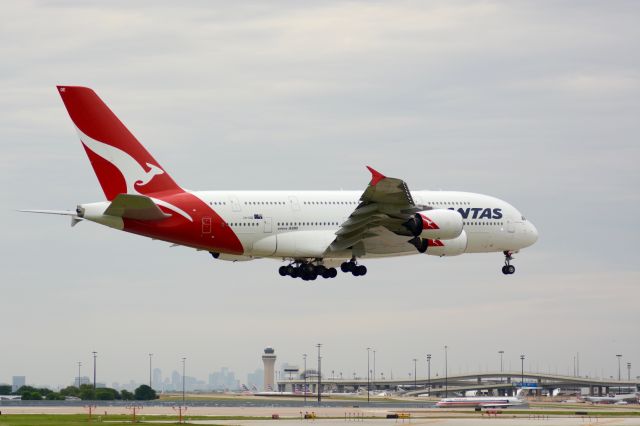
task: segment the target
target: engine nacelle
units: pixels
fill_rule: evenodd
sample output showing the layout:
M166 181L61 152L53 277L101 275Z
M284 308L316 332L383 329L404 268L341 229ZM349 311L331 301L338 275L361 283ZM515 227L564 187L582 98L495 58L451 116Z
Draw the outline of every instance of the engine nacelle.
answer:
M447 240L454 239L460 236L463 230L463 221L462 217L457 211L441 209L435 209L416 213L409 221L403 225L415 236L428 239L441 240Z
M443 240L435 239L437 240L429 239L426 254L436 256L455 256L463 254L465 252L467 245L467 236L465 231L463 230L458 237L451 239Z

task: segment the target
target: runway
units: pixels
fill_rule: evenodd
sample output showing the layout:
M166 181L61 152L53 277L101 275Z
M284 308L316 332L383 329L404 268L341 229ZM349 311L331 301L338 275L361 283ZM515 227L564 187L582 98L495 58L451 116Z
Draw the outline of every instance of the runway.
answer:
M203 424L254 426L281 426L283 421L287 424L315 426L372 426L421 425L470 426L494 424L498 422L503 426L517 425L545 425L549 426L580 425L609 425L640 426L640 418L636 410L610 409L620 414L627 412L629 417L615 417L554 414L554 410L549 410L545 416L526 414L526 409L515 414L506 413L495 416L475 412L471 409L447 410L432 408L416 408L412 409L371 407L311 407L235 406L231 407L195 405L189 405L185 413L185 418L189 424ZM88 414L88 409L83 405L56 405L43 406L25 405L1 406L2 417L13 414ZM165 421L156 416L177 416L172 405L144 405L137 413L139 421ZM98 405L93 410L94 418L107 422L110 415L131 414L131 410L125 405ZM388 413L407 412L411 417L407 419L385 419ZM605 411L597 407L585 407L582 411ZM304 413L316 415L316 419L304 419ZM272 415L279 415L279 420L271 420ZM175 419L166 419L167 423L175 423ZM129 405L137 405L135 401Z

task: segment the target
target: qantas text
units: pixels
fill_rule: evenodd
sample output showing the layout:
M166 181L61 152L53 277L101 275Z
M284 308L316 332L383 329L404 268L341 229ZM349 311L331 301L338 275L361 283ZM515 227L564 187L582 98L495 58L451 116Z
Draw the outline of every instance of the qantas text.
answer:
M453 208L449 208L449 210L457 210L461 215L465 219L501 219L503 216L501 208L493 208L495 209L487 208L459 208L457 209Z

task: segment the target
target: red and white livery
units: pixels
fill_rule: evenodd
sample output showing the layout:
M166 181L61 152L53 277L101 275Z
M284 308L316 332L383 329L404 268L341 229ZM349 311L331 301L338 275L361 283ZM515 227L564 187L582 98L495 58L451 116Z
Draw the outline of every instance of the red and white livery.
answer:
M271 258L286 262L279 270L281 275L313 280L319 277L332 278L337 275L336 267L355 276L365 275L368 269L358 262L364 259L399 256L422 253L438 256L453 256L465 253L502 252L506 256L502 272L509 275L516 269L510 264L513 254L537 241L537 230L519 211L505 201L481 194L441 191L411 191L403 180L386 176L369 167L372 177L365 191L193 191L182 188L121 122L92 89L83 87L59 86L58 90L107 200L77 205L76 211L24 210L31 212L71 215L73 225L83 220L89 220L112 228L209 252L217 259L235 261Z

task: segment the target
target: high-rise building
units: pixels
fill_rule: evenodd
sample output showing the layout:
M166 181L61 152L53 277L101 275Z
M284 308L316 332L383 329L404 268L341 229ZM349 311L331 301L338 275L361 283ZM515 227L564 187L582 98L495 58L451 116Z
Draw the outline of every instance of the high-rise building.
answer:
M274 349L270 347L264 349L264 353L262 356L264 367L264 391L276 391L274 378L276 357Z
M74 384L74 386L78 387L81 385L86 385L91 384L91 379L87 376L83 376L81 377L75 377L73 382Z
M16 392L20 387L25 386L26 382L26 377L24 376L13 376L12 379L12 392Z
M176 391L182 389L182 380L181 376L178 372L174 370L172 373L171 378L171 386L172 390Z
M261 369L257 369L252 373L248 373L247 378L247 385L251 388L255 387L257 389L263 389L264 387L264 371Z
M161 390L162 386L162 374L161 369L157 368L156 367L153 371L152 383L152 387L157 390Z

